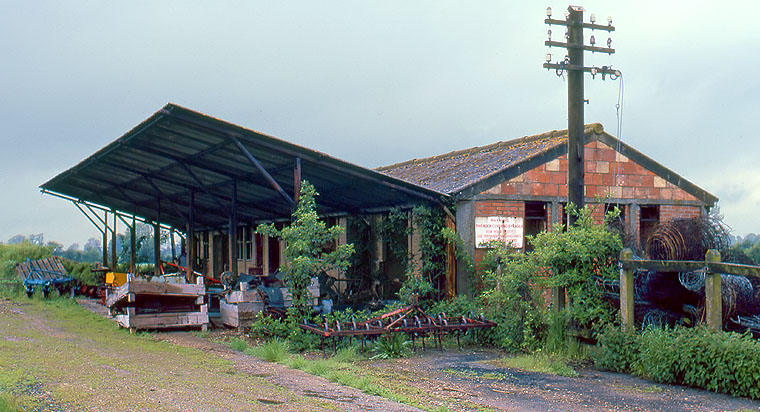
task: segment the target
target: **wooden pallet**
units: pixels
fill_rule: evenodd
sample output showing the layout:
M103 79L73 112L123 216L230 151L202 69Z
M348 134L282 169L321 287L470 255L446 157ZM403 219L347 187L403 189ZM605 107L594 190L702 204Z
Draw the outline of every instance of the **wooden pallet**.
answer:
M209 322L207 306L204 302L205 288L202 284L174 284L131 281L114 290L109 292L106 298L106 305L109 309L109 313L115 318L120 326L127 328L132 332L138 329L155 329L199 327L203 330L207 329Z

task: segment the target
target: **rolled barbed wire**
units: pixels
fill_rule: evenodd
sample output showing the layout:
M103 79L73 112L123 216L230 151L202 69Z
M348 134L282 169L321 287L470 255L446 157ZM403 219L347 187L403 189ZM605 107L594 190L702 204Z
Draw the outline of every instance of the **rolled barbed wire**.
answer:
M694 292L697 292L704 289L705 283L705 278L704 273L698 272L680 272L678 275L679 282L687 289Z

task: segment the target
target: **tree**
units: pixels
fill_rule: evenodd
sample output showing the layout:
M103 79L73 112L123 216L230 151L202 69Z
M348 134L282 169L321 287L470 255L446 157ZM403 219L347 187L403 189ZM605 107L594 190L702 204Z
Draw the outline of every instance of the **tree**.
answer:
M333 250L332 246L343 232L343 228L339 226L327 227L324 221L320 220L316 210L315 198L318 194L310 183L303 181L301 187L299 202L292 216L290 225L278 230L274 224L260 225L256 228L256 233L278 238L286 242L284 253L286 262L281 268L285 274L285 281L289 288L293 297L293 306L301 317L305 317L311 310L311 298L308 292L308 287L313 276L317 276L320 272L335 269L345 273L350 264L349 259L354 252L353 244L337 245Z

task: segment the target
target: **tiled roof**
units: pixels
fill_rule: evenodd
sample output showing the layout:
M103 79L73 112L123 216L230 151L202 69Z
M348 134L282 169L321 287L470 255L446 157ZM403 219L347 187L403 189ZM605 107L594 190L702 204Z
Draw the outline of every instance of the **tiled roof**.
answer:
M515 165L522 161L538 155L567 141L567 130L556 130L540 134L507 141L497 142L489 145L470 148L421 159L416 159L378 168L377 170L393 177L444 193L454 193L493 174ZM592 129L598 133L604 130L599 123L586 126L586 134Z

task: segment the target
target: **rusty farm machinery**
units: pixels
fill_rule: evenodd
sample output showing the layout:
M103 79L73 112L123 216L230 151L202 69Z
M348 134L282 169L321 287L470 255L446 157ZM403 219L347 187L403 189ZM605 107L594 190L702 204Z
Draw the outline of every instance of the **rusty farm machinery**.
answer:
M367 340L395 334L404 334L411 338L413 349L418 338L421 342L422 348L425 349L425 337L433 336L434 343L442 349L442 336L446 334L456 334L457 344L461 348L460 336L464 333L471 332L476 333L480 330L496 326L494 322L485 319L483 315L475 316L472 312L469 316L448 316L444 313L434 316L427 314L420 308L416 300L410 305L363 321L357 321L353 318L349 321L337 321L330 322L323 318L323 322L318 324L305 321L299 326L304 330L314 333L321 337L323 351L327 341L331 338L334 351L337 347L337 341L343 339L361 339L363 348Z

